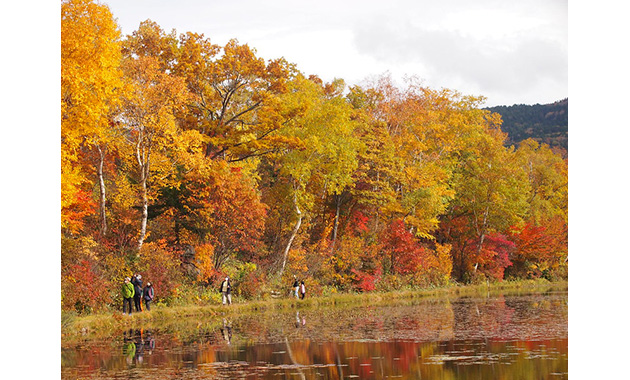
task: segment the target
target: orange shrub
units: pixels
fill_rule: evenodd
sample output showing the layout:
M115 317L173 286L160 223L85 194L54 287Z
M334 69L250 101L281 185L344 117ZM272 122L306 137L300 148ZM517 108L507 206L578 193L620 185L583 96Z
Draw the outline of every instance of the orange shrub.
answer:
M424 248L423 250L422 261L418 266L416 271L414 274L414 284L420 286L438 285L443 285L447 284L450 278L453 266L451 254L450 256L451 245L445 244L447 245L436 244L436 247L435 251Z
M83 259L78 262L69 266L62 277L62 305L63 309L68 310L73 309L79 313L87 313L101 309L111 301L108 291L110 287L109 282L99 273L94 260Z
M169 300L176 297L178 292L178 288L184 280L180 266L181 262L178 251L168 247L164 241L158 242L151 242L143 244L140 254L140 258L138 264L138 271L143 277L143 282L145 285L149 282L153 284L156 298Z

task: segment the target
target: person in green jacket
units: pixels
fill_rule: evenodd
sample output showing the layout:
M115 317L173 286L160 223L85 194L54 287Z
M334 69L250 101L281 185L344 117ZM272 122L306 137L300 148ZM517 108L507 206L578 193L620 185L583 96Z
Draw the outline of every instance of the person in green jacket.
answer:
M123 313L124 315L128 305L128 314L131 315L132 311L132 300L134 296L135 292L134 290L134 286L131 282L129 277L126 277L122 286L123 306Z

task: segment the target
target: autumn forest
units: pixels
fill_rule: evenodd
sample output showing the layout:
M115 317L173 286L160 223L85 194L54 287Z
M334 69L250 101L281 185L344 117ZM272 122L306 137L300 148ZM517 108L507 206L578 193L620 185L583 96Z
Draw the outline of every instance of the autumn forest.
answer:
M259 58L255 49L234 39L222 46L193 31L167 31L151 20L143 21L131 35L122 36L115 17L106 5L92 0L62 0L61 13L61 308L83 313L120 306L120 285L125 277L137 272L154 285L159 304L200 304L214 300L221 277L231 275L235 298L262 299L274 291L287 292L295 275L306 282L310 294L381 291L528 278L567 279L568 191L568 158L563 153L531 139L509 146L500 115L484 108L484 97L460 94L457 90L427 88L414 76L400 86L387 74L365 80L364 84L347 86L341 78L327 83L282 58Z

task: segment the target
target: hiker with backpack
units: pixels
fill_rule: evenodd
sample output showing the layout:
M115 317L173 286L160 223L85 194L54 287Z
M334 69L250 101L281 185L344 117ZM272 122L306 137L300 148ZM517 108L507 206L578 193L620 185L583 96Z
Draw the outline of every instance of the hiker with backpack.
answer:
M137 274L132 277L131 282L133 284L134 288L134 296L133 296L136 312L141 312L142 310L142 303L143 287L142 276L139 274Z
M151 283L149 281L143 291L143 297L145 302L145 306L147 311L150 311L150 305L154 298L154 289Z
M135 294L134 285L130 283L130 278L126 277L122 286L121 292L123 299L123 314L126 314L127 309L130 316L132 312L132 305L131 301Z

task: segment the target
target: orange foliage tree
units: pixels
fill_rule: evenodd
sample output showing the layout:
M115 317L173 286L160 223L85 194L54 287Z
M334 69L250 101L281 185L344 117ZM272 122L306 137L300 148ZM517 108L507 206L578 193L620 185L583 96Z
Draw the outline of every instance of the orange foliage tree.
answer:
M409 275L409 280L416 285L445 284L450 279L452 264L449 245L436 244L435 249L431 249L427 244L421 244L420 240L410 232L410 228L406 226L403 220L398 219L393 221L384 232L379 251L383 259L383 267L385 272L403 275Z
M155 197L155 191L166 184L175 172L180 131L175 122L174 112L186 99L188 95L183 79L168 74L164 69L163 58L160 54L160 44L166 37L153 41L157 46L144 44L140 47L135 45L136 40L131 36L125 43L125 55L124 66L126 77L129 81L123 104L122 124L128 130L129 150L135 162L134 173L138 182L141 213L140 228L138 240L138 251L141 247L147 235L148 209L151 202ZM147 48L154 48L157 52Z
M177 62L173 68L174 74L183 77L192 96L178 114L182 128L196 130L206 137L205 155L212 159L223 159L234 162L271 153L286 145L283 137L277 133L286 119L278 96L287 91L286 82L295 72L294 68L282 59L274 60L267 63L255 54L255 50L246 45L239 44L237 40L230 40L223 48L215 45L202 35L194 33L187 33L180 36L177 51Z
M113 138L110 129L110 123L116 111L122 79L120 68L120 51L119 32L113 16L107 6L91 0L64 0L61 4L61 194L61 227L75 233L84 228L84 218L90 211L91 203L97 203L86 199L86 193L91 192L96 179L93 174L96 168L103 165L102 154L96 163L88 158L87 152L94 150L103 151ZM99 203L102 219L105 215L104 200ZM101 196L105 198L104 189L101 185Z
M201 169L187 174L184 182L177 191L180 207L173 212L178 213L180 241L200 247L206 244L212 245L211 253L213 271L220 271L223 265L231 258L246 260L257 260L259 255L259 240L263 233L266 209L252 183L238 167L231 167L225 162L217 161Z
M515 245L515 251L512 260L514 267L508 272L512 275L522 277L539 277L544 276L551 278L551 272L557 270L566 262L567 256L567 238L568 230L566 222L559 216L538 225L531 223L527 223L521 228L513 228L509 236Z

